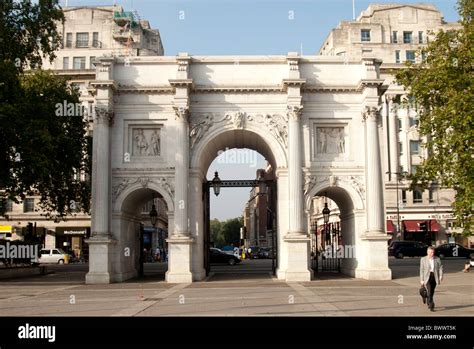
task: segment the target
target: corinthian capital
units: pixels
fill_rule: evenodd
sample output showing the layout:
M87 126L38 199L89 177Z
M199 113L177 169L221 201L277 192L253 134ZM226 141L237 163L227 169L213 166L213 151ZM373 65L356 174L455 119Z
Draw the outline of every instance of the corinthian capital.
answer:
M176 117L177 120L186 121L188 120L189 114L189 106L184 106L184 105L182 106L175 106L173 107L175 111Z
M299 105L288 105L287 108L287 115L289 120L293 120L294 121L299 120L299 119L301 116L303 108L303 106Z
M100 106L96 106L95 109L95 119L97 124L107 124L109 125L113 123L114 113L108 107Z
M373 107L366 106L363 111L362 114L364 121L368 119L371 119L376 120L378 116L379 112L379 107Z

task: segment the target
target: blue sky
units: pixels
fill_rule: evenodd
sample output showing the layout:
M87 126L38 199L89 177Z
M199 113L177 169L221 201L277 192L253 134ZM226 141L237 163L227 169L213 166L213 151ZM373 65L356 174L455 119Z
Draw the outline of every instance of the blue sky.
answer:
M352 20L352 0L198 0L115 0L117 4L122 5L127 10L137 10L141 17L150 21L151 26L160 30L166 55L175 55L179 52L188 52L195 55L262 54L285 54L291 51L299 51L303 44L303 54L315 54L331 29L342 20ZM439 0L429 2L436 5L443 13L447 22L459 19L455 9L456 0ZM114 0L68 0L68 6L91 5L112 5ZM355 0L356 16L371 3L413 3L417 1L371 1ZM64 6L65 0L59 2Z
M121 5L127 10L136 10L142 19L147 19L153 28L159 29L166 55L175 55L180 52L187 52L193 55L251 55L286 54L291 51L300 51L302 46L303 55L315 55L328 34L341 20L352 20L352 0L181 0L115 0L116 4ZM240 216L244 206L249 197L249 187L238 189L223 189L219 197L211 196L211 218L225 219ZM262 156L258 155L256 164L252 161L236 163L232 161L220 161L216 159L211 165L208 172L208 179L212 179L214 171L219 171L220 179L255 179L256 169L266 166ZM437 0L428 2L434 4L444 15L446 21L457 21L456 0ZM68 0L68 6L79 6L114 5L114 0ZM414 3L417 1L371 1L355 0L356 17L372 3ZM65 6L66 0L60 0L61 5Z

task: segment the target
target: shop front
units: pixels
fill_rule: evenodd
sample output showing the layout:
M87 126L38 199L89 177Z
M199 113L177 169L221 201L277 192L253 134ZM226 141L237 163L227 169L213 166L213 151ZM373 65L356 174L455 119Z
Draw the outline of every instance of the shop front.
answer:
M438 239L438 234L441 227L437 221L433 219L426 220L403 220L404 240L417 241L430 245L435 246Z
M56 248L61 248L67 253L73 256L78 260L88 260L88 246L84 241L90 237L90 227L56 227Z

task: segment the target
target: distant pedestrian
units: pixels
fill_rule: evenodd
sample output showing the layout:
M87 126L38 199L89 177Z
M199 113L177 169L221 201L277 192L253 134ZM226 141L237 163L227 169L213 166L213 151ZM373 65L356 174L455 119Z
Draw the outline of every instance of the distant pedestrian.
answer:
M426 288L427 292L427 299L423 298L423 302L427 301L427 305L430 311L434 311L435 306L434 299L434 293L436 286L440 284L443 278L443 267L440 258L434 255L435 250L433 246L429 246L427 250L427 256L420 259L420 281L422 285Z

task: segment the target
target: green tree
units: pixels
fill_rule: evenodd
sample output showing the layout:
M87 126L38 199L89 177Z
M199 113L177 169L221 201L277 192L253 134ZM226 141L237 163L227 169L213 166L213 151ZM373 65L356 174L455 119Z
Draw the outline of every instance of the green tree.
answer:
M63 217L80 209L88 212L90 200L89 182L80 180L80 175L87 176L90 172L91 142L86 136L86 124L80 107L78 91L72 87L63 79L51 73L39 70L43 58L55 59L55 53L62 40L57 30L57 24L65 20L61 9L55 0L40 0L34 4L30 1L1 0L0 5L0 197L2 203L7 198L17 202L28 195L40 195L40 206L48 216Z
M210 227L211 239L213 243L214 241L215 246L221 246L225 244L224 238L222 234L222 224L218 219L214 219L210 221Z
M439 31L429 44L417 53L423 58L421 63L408 63L406 68L397 73L396 79L398 83L405 86L418 107L420 117L419 130L420 134L428 137L424 146L428 151L428 156L417 169L416 173L412 176L412 190L417 186L425 187L432 181L438 181L442 186L456 189L456 196L453 207L458 226L463 226L465 234L472 233L474 201L474 117L473 113L474 99L474 26L473 22L474 8L474 0L459 0L458 7L462 27L458 30Z
M240 217L238 218L234 218L224 221L222 227L222 233L224 237L226 244L232 244L235 246L239 246L240 244L240 229L243 225L243 219L244 218Z

